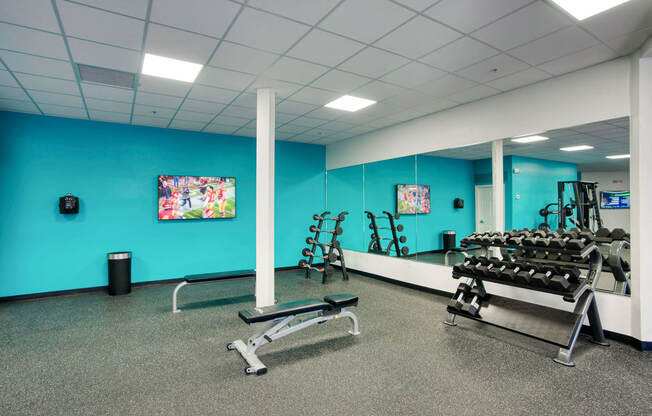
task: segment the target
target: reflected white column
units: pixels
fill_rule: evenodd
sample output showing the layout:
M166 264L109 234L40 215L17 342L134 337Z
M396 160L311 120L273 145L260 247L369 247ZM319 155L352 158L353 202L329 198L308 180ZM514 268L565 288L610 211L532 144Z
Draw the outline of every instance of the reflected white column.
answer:
M255 288L256 300L256 307L273 305L275 297L274 254L274 181L275 167L274 163L275 151L275 92L269 88L262 88L257 90L257 130L256 143L257 153L256 176L256 284Z
M494 226L496 231L505 231L505 198L503 176L503 140L496 140L492 142L492 175L493 197Z

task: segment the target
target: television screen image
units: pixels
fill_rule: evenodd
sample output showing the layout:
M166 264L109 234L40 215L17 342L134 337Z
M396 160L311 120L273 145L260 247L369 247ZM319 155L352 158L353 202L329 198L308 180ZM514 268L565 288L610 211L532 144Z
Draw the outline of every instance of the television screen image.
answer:
M221 218L235 218L235 178L231 177L160 175L158 179L158 220L216 219Z
M601 209L630 209L630 191L600 191L601 201Z
M417 185L397 184L397 213L402 214L425 214L430 213L430 185Z

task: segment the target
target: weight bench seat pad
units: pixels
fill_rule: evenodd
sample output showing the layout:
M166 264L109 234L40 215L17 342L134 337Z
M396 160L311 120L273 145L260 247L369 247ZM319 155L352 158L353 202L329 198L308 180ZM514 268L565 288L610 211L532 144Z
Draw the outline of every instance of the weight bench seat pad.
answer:
M251 269L246 269L244 270L229 271L221 272L200 274L186 275L184 278L185 281L189 283L196 283L208 281L220 280L224 280L248 277L253 277L256 275L255 270Z
M351 294L339 294L337 295L330 295L324 297L324 301L336 307L341 308L352 306L357 306L358 302L358 296Z
M248 324L260 322L264 322L279 318L298 314L331 309L331 305L319 299L313 298L299 300L257 308L244 309L239 312L239 317Z

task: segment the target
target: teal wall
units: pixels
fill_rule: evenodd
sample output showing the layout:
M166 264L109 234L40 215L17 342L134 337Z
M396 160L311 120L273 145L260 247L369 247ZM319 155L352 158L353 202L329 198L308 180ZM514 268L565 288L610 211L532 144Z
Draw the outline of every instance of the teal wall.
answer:
M330 170L327 173L327 205L332 217L343 211L349 212L349 214L341 225L343 229L343 234L338 237L342 248L358 251L367 251L368 240L364 237L369 233L365 232L367 221L363 213L364 209L363 192L363 165L356 165L354 166Z
M255 267L255 140L250 138L21 114L0 112L0 174L4 206L0 229L0 297L107 285L106 253L119 250L133 250L132 281L136 282L174 278L189 274ZM321 146L278 141L276 147L276 267L291 266L298 262L312 214L325 207L325 148ZM176 173L187 175L236 176L236 219L158 222L157 217L157 175ZM80 197L80 214L65 216L58 213L58 198L68 192Z
M505 156L503 159L503 181L505 189L505 229L509 230L513 228L512 223L512 216L513 209L511 197L512 193L512 156ZM492 178L492 160L490 159L473 160L474 178L474 186L491 185L493 181ZM474 232L475 230L475 212L474 214Z
M518 174L512 171L511 180L513 187L510 193L511 199L512 224L511 228L535 228L543 222L543 217L539 215L539 210L549 203L557 202L557 181L577 180L578 176L577 165L569 163L516 156L512 156L512 168L521 170ZM552 230L557 229L557 215L550 215L549 220ZM520 199L515 199L518 194Z
M418 235L418 252L423 252L443 249L442 231L447 230L453 230L457 232L457 243L466 236L475 231L475 203L474 180L474 161L419 155L417 159L417 171L418 185L430 185L431 203L431 214L419 214L417 219ZM461 209L455 209L453 204L454 198L463 198L465 206Z

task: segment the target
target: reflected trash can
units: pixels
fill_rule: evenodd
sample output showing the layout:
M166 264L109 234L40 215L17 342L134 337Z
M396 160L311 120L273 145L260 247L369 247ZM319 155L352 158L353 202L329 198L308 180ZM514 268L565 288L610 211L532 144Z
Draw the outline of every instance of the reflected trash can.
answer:
M114 296L127 294L131 292L131 252L113 252L108 254L108 281L109 279L108 289L109 295Z
M448 230L443 232L443 246L444 252L456 248L456 231L450 230Z

